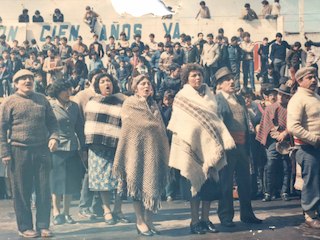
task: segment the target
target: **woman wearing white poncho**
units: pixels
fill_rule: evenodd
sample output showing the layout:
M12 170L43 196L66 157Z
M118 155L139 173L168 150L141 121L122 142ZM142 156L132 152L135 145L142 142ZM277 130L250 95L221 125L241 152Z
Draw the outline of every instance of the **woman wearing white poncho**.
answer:
M201 66L196 64L187 64L182 68L181 79L183 87L176 96L173 105L173 112L168 127L173 133L172 143L169 161L169 166L180 170L181 175L190 181L192 197L190 200L192 217L190 227L191 233L196 234L202 234L206 232L217 232L214 225L210 222L209 217L210 204L215 197L213 192L217 190L212 188L217 187L218 173L226 164L225 151L235 147L233 139L224 124L217 115L217 106L215 98L206 84L203 84L203 70ZM202 200L202 215L200 221L199 214L199 210L200 200Z

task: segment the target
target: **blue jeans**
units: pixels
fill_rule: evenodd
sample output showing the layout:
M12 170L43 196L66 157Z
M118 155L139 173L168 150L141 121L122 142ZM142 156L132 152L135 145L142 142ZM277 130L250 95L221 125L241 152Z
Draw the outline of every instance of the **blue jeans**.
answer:
M250 80L251 88L254 92L255 90L254 73L254 64L253 60L243 60L242 71L243 69L243 86L246 87L247 87L248 83L248 77Z
M240 62L232 60L230 60L230 67L231 71L234 76L235 88L237 91L240 90L241 86L240 88Z
M267 162L265 166L265 193L267 193L271 195L275 194L275 193L277 189L277 179L281 179L282 180L281 193L290 193L291 168L291 161L288 155L282 155L278 152L276 150L276 142L272 142L266 150L267 152ZM283 170L283 174L279 173L277 170L281 169Z

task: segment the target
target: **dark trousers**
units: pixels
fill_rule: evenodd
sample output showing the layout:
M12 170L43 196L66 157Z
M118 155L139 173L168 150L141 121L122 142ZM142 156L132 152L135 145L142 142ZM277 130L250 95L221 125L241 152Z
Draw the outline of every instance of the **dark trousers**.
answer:
M233 195L233 181L235 172L236 182L238 186L238 191L240 203L240 215L241 219L253 216L253 212L251 204L251 183L249 165L249 160L246 149L244 145L237 145L236 149L231 150L227 152L227 165L220 172L221 197L219 200L218 214L221 222L226 221L232 221L234 216Z
M234 76L235 88L237 91L240 90L241 86L240 85L240 62L238 61L230 60L230 69L232 73Z
M319 209L320 205L320 148L317 149L310 145L305 145L307 146L302 146L297 150L296 155L295 154L297 163L301 166L302 170L302 177L304 182L301 193L301 201L302 209L305 211L315 210Z
M83 179L81 191L80 201L79 205L80 211L83 210L87 209L91 211L93 213L95 213L99 215L103 213L102 206L102 202L99 194L97 193L99 192L94 192L89 190L89 183L88 172L85 172Z
M14 206L18 228L19 231L24 232L22 231L33 229L32 213L31 208L31 195L34 187L36 195L36 229L39 230L49 228L51 207L51 195L50 190L49 177L51 166L51 156L47 146L32 147L20 147L12 146L12 159L11 166Z
M281 187L281 194L286 193L290 193L291 168L291 161L288 155L282 155L276 151L276 142L274 142L270 144L266 150L267 154L267 162L265 166L265 193L272 195L276 194L277 189L276 179L281 179L280 183L282 183L280 187Z
M204 66L205 76L205 83L209 86L215 87L216 85L215 81L215 77L214 76L217 70L217 67L209 66Z
M170 168L170 172L169 173L170 175L169 180L165 188L166 193L166 197L172 197L176 196L177 193L179 189L180 175L180 171L176 169L172 168Z

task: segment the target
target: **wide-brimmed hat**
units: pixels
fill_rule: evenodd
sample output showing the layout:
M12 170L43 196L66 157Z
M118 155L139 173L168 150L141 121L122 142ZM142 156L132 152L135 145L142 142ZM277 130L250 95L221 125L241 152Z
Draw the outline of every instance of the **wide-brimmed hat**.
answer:
M227 67L223 67L219 69L215 74L216 82L218 82L216 83L221 82L221 80L228 80L233 78L233 75ZM229 79L225 78L227 77L231 77Z
M274 88L274 90L280 93L290 96L292 95L291 92L291 88L288 86L284 84L281 84L279 88Z
M34 77L34 74L30 71L26 69L22 69L18 71L13 77L13 82L16 82L21 78L25 76L30 76Z

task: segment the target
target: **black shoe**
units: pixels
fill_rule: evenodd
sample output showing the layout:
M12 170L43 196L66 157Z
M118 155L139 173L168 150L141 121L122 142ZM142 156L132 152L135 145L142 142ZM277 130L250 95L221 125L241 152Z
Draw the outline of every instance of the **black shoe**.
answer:
M260 224L263 222L261 221L263 220L259 219L253 215L254 216L252 216L241 218L241 221L245 223L252 224Z
M74 224L77 222L69 215L65 215L65 222L69 224Z
M121 213L120 214L114 213L113 212L113 217L115 221L122 223L131 223L130 219L129 219Z
M225 227L235 227L235 223L234 222L230 220L231 221L221 221L221 225Z
M264 199L263 197L262 202L267 202L271 201L271 195L266 193L264 196Z
M203 230L201 222L199 222L195 224L190 224L190 233L193 234L205 234L205 231Z
M79 211L79 216L83 218L86 218L90 220L95 220L96 218L96 217L92 212L87 209L83 209Z
M156 235L161 235L161 232L158 230L153 226L151 228L148 224L148 227L153 234Z
M113 216L111 212L107 213L105 213L104 216L104 222L108 225L115 225L117 222ZM106 215L110 215L113 217L109 219L107 219L105 217Z
M289 196L287 193L283 193L282 195L281 193L281 199L284 201L290 201Z
M214 224L210 221L209 220L207 221L203 221L201 222L203 230L207 231L205 232L213 233L217 233L219 232L216 228Z
M136 226L137 233L143 236L153 236L153 233L148 229L147 231L143 232L140 231L137 225Z
M53 216L52 223L54 225L61 225L65 223L65 219L64 215L59 214L55 216Z

